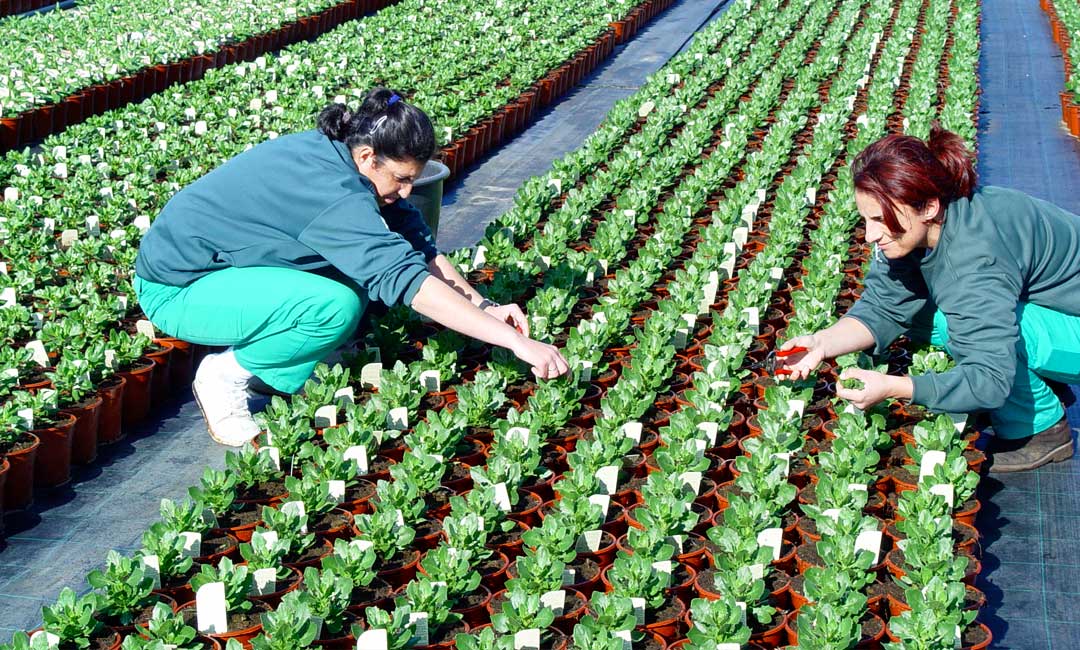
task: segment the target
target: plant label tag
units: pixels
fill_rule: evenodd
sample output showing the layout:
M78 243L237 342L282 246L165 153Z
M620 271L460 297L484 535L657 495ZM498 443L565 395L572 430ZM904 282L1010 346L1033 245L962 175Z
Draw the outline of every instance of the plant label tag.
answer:
M4 262L0 262L0 274L7 275L9 274L7 264Z
M625 422L622 428L623 434L627 437L631 439L636 443L641 443L642 423L636 421Z
M595 312L592 319L601 325L607 324L608 320L604 311L599 311Z
M946 461L946 456L945 452L938 450L929 450L924 453L920 466L919 481L927 476L932 475L936 467L940 465L944 465Z
M349 447L343 454L344 460L354 460L358 466L358 475L362 475L367 474L369 470L368 465L368 460L366 447L361 445L355 445Z
M763 579L764 575L764 565L761 563L756 563L749 566L749 569L752 579L757 580Z
M160 561L157 555L142 556L141 560L144 570L145 575L151 578L154 590L161 587L160 573Z
M507 440L518 439L522 445L528 446L531 433L527 427L510 427L507 431L506 436Z
M355 404L355 392L353 386L348 386L337 390L334 394L334 399L336 404L340 407L346 407Z
M427 370L420 373L420 382L426 392L441 392L441 382L439 370Z
M647 117L655 108L655 103L652 101L646 101L641 104L638 111L638 117L643 118Z
M681 318L686 322L686 327L692 329L696 325L697 319L697 314L684 313Z
M197 558L201 556L201 548L202 534L198 532L185 531L178 534L183 538L183 552L184 556L192 558Z
M578 538L576 542L576 548L579 553L595 553L599 550L603 534L603 530L593 530L582 533Z
M548 186L554 188L556 194L562 194L562 180L556 177L548 178Z
M823 516L827 516L835 521L839 521L840 512L840 508L830 508L822 511Z
M301 531L303 534L307 534L306 510L305 505L302 501L292 501L282 504L281 509L282 512L289 513L301 518L305 521L304 522L301 527Z
M409 615L409 623L413 628L413 645L429 645L428 614L425 612L411 612Z
M42 367L48 367L50 363L48 355L43 343L40 339L34 339L27 343L25 348L31 352L33 361Z
M744 226L735 229L732 234L732 240L738 249L742 250L745 246L748 240L749 232L748 228Z
M32 642L30 647L34 647L33 641L43 636L45 638L47 647L51 650L55 648L58 648L61 641L60 637L58 635L42 630L38 630L29 635L29 640Z
M276 578L277 570L271 566L270 568L256 569L253 573L253 582L251 592L252 595L263 596L271 594L276 591Z
M117 362L116 351L111 349L106 349L104 352L104 359L105 367L109 370L116 370L117 366Z
M600 507L603 517L606 519L610 505L610 495L604 494L596 494L588 497L589 502Z
M774 527L765 529L758 533L757 540L760 547L770 547L772 550L773 561L779 560L782 546L782 541L783 529L778 527Z
M338 504L344 501L346 489L346 482L343 480L335 480L328 480L328 491L330 498L334 499Z
M257 538L259 539L268 546L272 546L278 543L279 539L278 533L275 531L267 531L263 532L254 532L252 536L252 541Z
M407 407L398 407L390 410L386 417L387 428L390 430L403 431L409 428L408 419L408 411Z
M759 308L755 307L748 307L743 310L748 329L756 335L760 333Z
M674 73L668 73L666 79L667 83L672 85L677 84L681 81L681 75Z
M744 627L746 624L746 603L741 601L736 601L736 605L740 608L741 612L741 622Z
M356 650L388 650L388 639L387 630L380 628L364 631L357 639Z
M625 630L621 630L613 631L614 636L622 640L622 650L633 650L631 631L629 628Z
M697 424L697 429L703 432L708 439L710 448L716 446L719 426L717 422L701 422Z
M572 586L576 581L576 569L570 568L564 568L562 574L562 586Z
M646 603L644 598L636 597L631 597L631 602L634 612L636 626L641 626L645 624L645 607Z
M693 444L697 453L697 457L702 458L707 447L706 441L699 438L693 438Z
M314 415L314 424L315 428L320 429L329 427L333 427L337 425L337 416L338 408L336 404L333 405L327 405L317 408Z
M77 230L73 229L65 229L61 234L60 240L63 247L71 247L79 238L79 234Z
M378 346L365 346L365 352L369 358L376 362L382 363L381 350Z
M88 215L85 220L86 228L88 236L96 237L101 235L99 218L95 215Z
M204 508L202 511L202 519L205 524L212 528L218 527L218 523L217 518L215 514L211 508Z
M275 469L279 470L281 469L280 456L280 452L278 448L273 446L259 447L259 453L269 456L274 465Z
M864 550L872 553L874 558L873 565L879 564L879 559L882 540L882 532L879 530L869 530L859 533L855 542L855 550L860 551Z
M948 413L948 417L952 419L957 432L962 433L966 426L968 415L963 413Z
M593 363L592 361L586 361L581 361L580 368L580 382L591 382Z
M736 259L738 255L738 249L734 242L726 242L723 247L723 252L724 260L720 263L721 270L725 271L725 279L734 277L734 268L736 263Z
M805 195L807 206L811 207L815 204L817 196L817 187L810 187L805 190Z
M741 222L744 224L747 230L752 229L756 218L759 207L758 204L754 203L743 207L740 217Z
M540 650L541 631L535 628L521 631L515 633L513 641L513 646L514 650Z
M550 269L551 265L551 260L550 256L542 255L538 255L536 259L537 266L538 266L541 272L545 272Z
M501 482L493 485L495 502L500 509L505 512L511 512L512 507L508 493L506 482Z
M618 475L620 467L615 465L598 468L595 473L596 478L600 481L603 488L608 495L613 494L617 491L618 483Z
M43 224L42 228L43 232L47 235L53 235L55 231L55 219L46 216L43 220Z
M955 507L955 490L953 485L949 483L942 483L931 486L929 490L931 494L934 494L943 497L951 510Z
M554 590L542 594L540 598L542 604L554 612L556 617L564 615L566 596L566 590Z
M474 269L481 268L486 264L486 247L482 245L478 245L474 248L471 266Z
M866 492L868 491L868 486L864 484L858 483L849 483L848 486L849 491L853 492L857 491Z
M784 467L783 474L785 477L789 474L791 452L779 452L772 455L775 456L774 457L784 462Z
M787 402L788 412L787 414L789 418L802 418L804 413L805 405L805 401L801 400L790 400Z
M674 546L678 555L684 552L684 546L686 538L686 535L678 534L680 535L672 535L667 537L666 540Z
M679 479L683 484L686 487L696 495L699 495L702 481L702 472L688 472L690 471L679 474Z
M17 188L9 187L5 187L3 195L3 200L6 202L17 201L19 198L19 192Z
M365 388L373 388L378 389L381 385L381 378L383 367L381 362L377 361L376 362L368 363L361 367L360 384Z
M223 582L206 583L196 591L197 630L205 634L221 634L227 632L227 622L225 592L225 586Z
M687 344L689 335L689 330L684 327L677 327L674 332L671 339L671 343L675 348L680 349L684 348Z
M659 573L665 575L670 580L673 569L673 562L670 560L664 560L651 563L652 568Z
M863 411L849 402L844 406L843 412L851 414L859 415L863 415Z
M136 332L143 335L152 340L158 336L155 328L151 321L144 319L142 319L136 322Z

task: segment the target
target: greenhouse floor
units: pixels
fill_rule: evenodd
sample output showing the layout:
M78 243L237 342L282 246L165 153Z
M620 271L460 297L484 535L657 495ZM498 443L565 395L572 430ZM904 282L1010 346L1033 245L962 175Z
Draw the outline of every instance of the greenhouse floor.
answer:
M160 498L182 499L207 466L222 467L225 449L210 442L198 410L188 393L122 442L103 450L96 464L76 473L69 486L38 495L32 510L6 517L7 539L0 542L0 642L5 642L15 630L32 628L40 624L40 608L66 586L85 591L84 574L103 563L107 550L134 551L143 530L155 519ZM978 585L990 599L980 617L994 632L993 648L1080 649L1080 623L1075 621L1070 603L1080 592L1080 560L1071 553L1080 519L1080 461L1075 459L1034 472L984 477L978 492L983 505L977 523L982 536L983 572ZM1062 180L1080 178L1080 143L1066 133L1059 120L1058 91L1064 85L1059 53L1051 41L1045 16L1032 0L984 0L982 67L982 115L979 144L981 182L1017 188L1080 213L1080 185ZM646 75L660 67L724 3L682 0L656 19L591 76L515 140L469 170L448 189L442 210L440 245L447 250L476 242L486 224L507 209L521 180L545 170L552 160L579 144L616 100L631 93ZM1073 429L1080 427L1080 388L1067 399Z

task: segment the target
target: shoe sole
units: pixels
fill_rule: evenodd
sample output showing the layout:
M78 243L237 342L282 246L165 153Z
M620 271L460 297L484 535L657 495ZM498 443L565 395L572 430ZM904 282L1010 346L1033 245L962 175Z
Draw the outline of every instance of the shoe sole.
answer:
M1011 465L999 466L995 464L990 464L989 473L1011 473L1016 472L1029 471L1053 462L1060 462L1068 460L1072 458L1074 454L1074 446L1072 440L1062 445L1051 451L1042 457L1025 465Z
M209 435L213 441L221 445L235 448L242 447L247 441L238 444L231 442L227 442L218 437L211 428L203 407L193 380L192 385L192 391L201 414L207 424L207 430Z

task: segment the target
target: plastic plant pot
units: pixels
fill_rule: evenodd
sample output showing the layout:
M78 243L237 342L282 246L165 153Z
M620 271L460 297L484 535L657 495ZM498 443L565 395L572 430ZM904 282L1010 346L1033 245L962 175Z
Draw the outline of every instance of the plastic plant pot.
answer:
M450 175L450 169L440 161L428 160L420 176L415 182L411 193L408 199L422 214L426 223L431 231L433 238L437 236L440 215L444 181Z

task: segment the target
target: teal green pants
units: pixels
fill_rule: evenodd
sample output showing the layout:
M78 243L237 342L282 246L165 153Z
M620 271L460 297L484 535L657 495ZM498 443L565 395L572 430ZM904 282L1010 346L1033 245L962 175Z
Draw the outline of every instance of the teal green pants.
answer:
M996 437L1012 439L1027 437L1045 430L1054 425L1063 415L1062 404L1044 379L1071 384L1080 383L1080 318L1031 304L1019 303L1017 313L1021 338L1017 346L1018 364L1012 389L1004 405L989 414ZM945 315L939 310L935 312L931 342L948 350L947 325Z
M137 277L133 283L142 309L158 329L170 335L196 344L233 347L238 361L243 367L277 390L289 393L297 392L309 377L317 363L349 338L356 329L367 303L361 292L343 283L315 273L275 267L227 268L213 272L184 287L162 285Z

